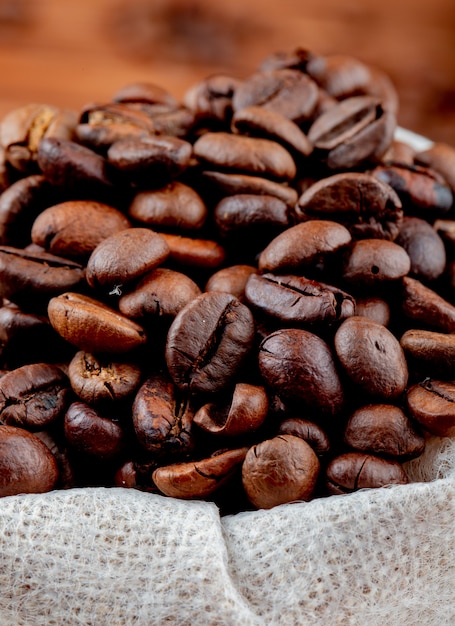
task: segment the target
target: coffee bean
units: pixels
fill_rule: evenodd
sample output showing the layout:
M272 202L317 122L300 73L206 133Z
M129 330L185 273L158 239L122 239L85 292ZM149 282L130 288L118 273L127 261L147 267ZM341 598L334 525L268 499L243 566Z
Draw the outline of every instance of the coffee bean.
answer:
M251 349L254 336L254 321L250 310L233 296L222 292L210 292L202 294L187 305L177 316L172 323L168 333L165 353L167 366L176 386L194 392L213 392L225 388L231 381Z
M455 306L449 302L435 291L426 286L422 282L408 276L405 276L402 282L402 298L401 305L404 315L415 322L423 323L435 330L449 333L455 331Z
M353 243L348 254L346 254L343 271L343 278L351 285L361 287L369 287L398 280L407 276L411 268L411 260L404 248L393 242L381 239L363 239Z
M411 416L428 432L439 437L453 437L455 434L455 383L452 381L441 381L428 378L422 382L414 385L407 390L406 397L407 407Z
M443 241L436 231L427 221L417 217L405 216L401 222L396 243L404 248L410 257L411 263L410 274L415 278L425 281L431 281L437 279L443 274L446 264L446 253Z
M314 451L302 438L291 435L279 435L271 439L266 440L254 446L248 450L242 468L242 482L248 498L256 508L269 509L280 504L295 501L310 500L316 487L316 483L320 468L320 463Z
M324 455L328 453L330 449L330 439L320 425L306 419L295 417L290 417L281 422L278 430L278 434L291 435L301 438L309 444L318 456Z
M386 328L381 324L360 316L353 316L343 321L336 332L334 338L334 345L337 356L345 372L358 388L373 397L390 400L399 397L405 390L408 380L408 369L404 353L397 338Z
M92 407L82 402L73 402L69 407L64 418L64 430L66 439L71 447L86 455L94 456L101 459L108 459L117 455L122 449L124 445L124 431L119 423L101 415Z
M421 377L436 375L445 379L450 379L455 376L455 335L451 333L447 333L431 331L420 329L412 329L404 332L400 339L400 343L405 353L408 364L414 372L418 372Z
M399 462L359 452L348 452L332 459L326 470L326 484L328 493L334 495L351 493L360 489L369 489L392 485L407 484L408 480L405 471Z

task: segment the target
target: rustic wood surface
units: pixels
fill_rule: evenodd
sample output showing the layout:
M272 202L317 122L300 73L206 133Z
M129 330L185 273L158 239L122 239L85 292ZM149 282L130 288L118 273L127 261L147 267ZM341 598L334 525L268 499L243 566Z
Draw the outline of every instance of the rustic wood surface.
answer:
M33 101L77 109L90 101L106 101L120 86L139 80L147 80L163 85L179 98L192 83L211 73L222 70L243 78L253 71L260 61L271 52L302 46L320 53L339 53L351 55L384 69L394 81L400 96L400 124L437 140L455 144L455 4L453 0L384 0L380 2L364 0L232 0L220 4L207 0L0 0L0 116L15 107Z

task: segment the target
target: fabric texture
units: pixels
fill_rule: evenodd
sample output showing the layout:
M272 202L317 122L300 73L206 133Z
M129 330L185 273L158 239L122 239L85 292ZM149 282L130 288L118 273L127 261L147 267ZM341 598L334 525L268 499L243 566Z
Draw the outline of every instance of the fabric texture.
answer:
M24 495L2 498L0 513L1 540L0 561L0 622L2 626L127 625L252 625L412 625L441 626L455 623L455 439L430 438L424 456L407 464L407 471L415 483L285 505L266 511L252 511L221 518L215 505L205 502L176 500L133 490L98 488L57 491L40 495Z

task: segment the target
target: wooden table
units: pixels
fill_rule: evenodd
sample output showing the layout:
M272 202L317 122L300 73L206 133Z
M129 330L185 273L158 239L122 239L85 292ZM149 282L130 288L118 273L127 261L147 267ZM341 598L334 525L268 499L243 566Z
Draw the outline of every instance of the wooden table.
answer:
M213 72L224 71L243 77L254 71L260 60L273 51L301 46L322 53L340 53L352 55L387 71L397 86L401 104L399 120L400 124L438 140L455 144L455 3L451 0L383 0L379 2L364 0L233 0L223 5L202 0L0 0L0 115L20 105L34 101L77 109L90 101L106 101L122 85L139 80L157 82L179 97L191 84Z

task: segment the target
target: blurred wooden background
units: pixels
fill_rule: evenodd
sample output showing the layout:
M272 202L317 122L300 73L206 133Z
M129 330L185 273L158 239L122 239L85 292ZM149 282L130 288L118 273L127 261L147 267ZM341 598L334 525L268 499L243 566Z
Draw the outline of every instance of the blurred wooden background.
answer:
M288 0L230 0L224 3L215 3L209 0L0 0L0 116L15 107L32 101L53 104L77 109L90 101L106 101L120 86L139 80L147 80L163 85L179 98L192 83L214 72L222 70L242 78L254 71L260 61L272 52L301 46L323 54L338 53L351 55L384 69L394 81L400 96L400 124L437 140L455 144L455 0Z

